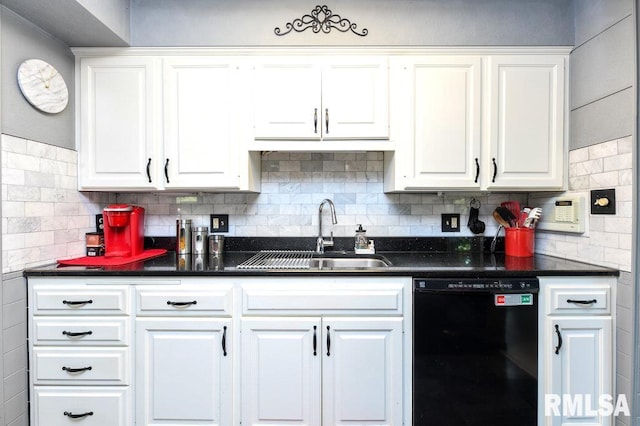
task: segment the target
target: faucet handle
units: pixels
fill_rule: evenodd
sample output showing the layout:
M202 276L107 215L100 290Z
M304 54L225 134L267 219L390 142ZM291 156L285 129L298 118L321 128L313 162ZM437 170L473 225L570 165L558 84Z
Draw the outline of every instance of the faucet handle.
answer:
M334 246L333 233L333 231L331 231L329 240L324 240L322 245L330 247Z

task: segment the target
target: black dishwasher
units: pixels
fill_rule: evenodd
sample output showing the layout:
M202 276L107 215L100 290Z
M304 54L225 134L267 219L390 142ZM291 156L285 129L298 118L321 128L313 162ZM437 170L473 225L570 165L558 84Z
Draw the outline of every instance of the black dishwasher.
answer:
M413 426L536 426L537 422L538 318L538 280L534 278L484 279L450 279L414 278L413 359Z

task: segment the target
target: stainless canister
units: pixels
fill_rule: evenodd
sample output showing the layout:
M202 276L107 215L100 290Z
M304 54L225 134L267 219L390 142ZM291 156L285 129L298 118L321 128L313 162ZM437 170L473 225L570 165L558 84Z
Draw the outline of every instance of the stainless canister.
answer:
M176 222L176 254L181 255L189 254L191 251L191 220L182 220L178 219Z
M208 227L192 227L191 244L191 254L195 256L207 256L207 243Z
M220 235L209 235L209 255L212 257L217 257L221 258L223 254L224 244L224 236Z

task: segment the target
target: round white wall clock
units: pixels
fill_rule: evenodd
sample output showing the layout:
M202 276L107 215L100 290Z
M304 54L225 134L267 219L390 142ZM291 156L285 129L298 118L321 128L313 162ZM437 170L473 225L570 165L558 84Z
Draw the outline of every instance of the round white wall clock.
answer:
M18 69L18 83L22 93L29 103L39 110L52 114L58 113L64 110L68 103L68 90L63 77L56 68L44 61L37 59L30 59L23 62Z

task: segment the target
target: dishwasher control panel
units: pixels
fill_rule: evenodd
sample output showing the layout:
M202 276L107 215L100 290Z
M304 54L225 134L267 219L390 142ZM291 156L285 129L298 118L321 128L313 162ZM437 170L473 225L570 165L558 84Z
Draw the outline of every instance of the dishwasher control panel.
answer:
M414 291L445 291L449 292L454 291L477 292L537 292L539 288L539 282L537 278L505 278L493 279L489 278L483 279L473 279L467 278L463 279L447 278L414 278Z

